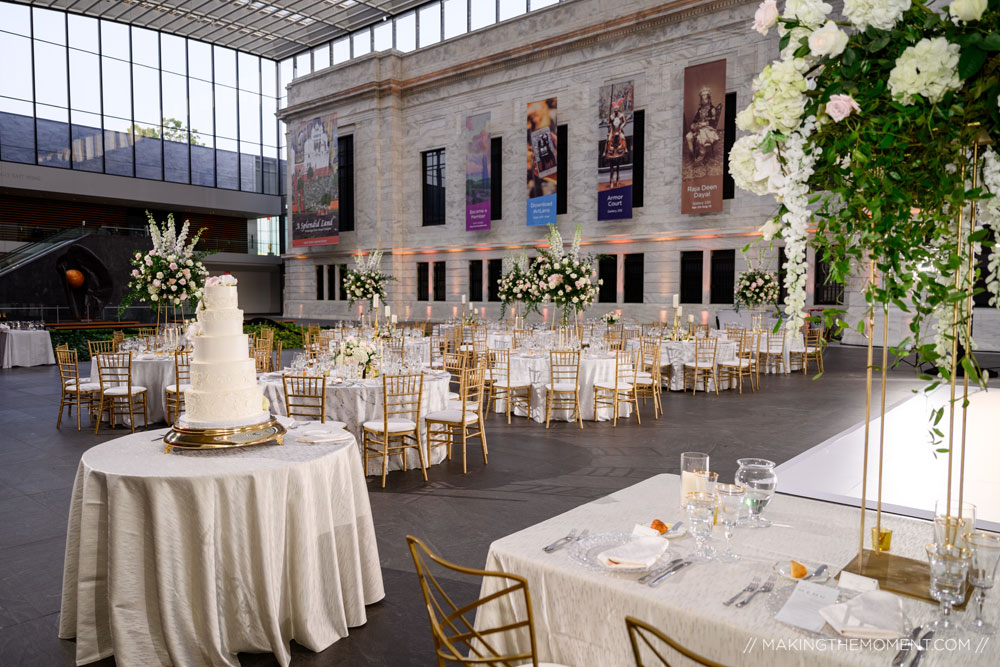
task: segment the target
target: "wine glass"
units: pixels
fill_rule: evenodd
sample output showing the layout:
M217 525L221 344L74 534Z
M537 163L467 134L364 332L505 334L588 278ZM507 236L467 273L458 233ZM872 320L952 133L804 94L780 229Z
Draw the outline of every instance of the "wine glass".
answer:
M749 516L745 519L741 520L739 524L754 528L763 528L772 525L769 520L760 515L775 494L776 482L775 463L769 460L753 458L738 459L739 468L735 477L735 483L744 487L746 491L744 501L749 509Z
M960 544L965 536L973 532L975 524L976 512L976 506L968 502L959 503L955 501L938 500L935 504L934 529L934 538L936 544Z
M975 589L976 618L967 625L975 632L986 635L994 635L997 629L996 624L988 623L983 616L983 608L987 590L993 587L996 573L1000 559L1000 536L979 532L973 532L965 536L965 543L971 553L970 567L968 576L970 582Z
M930 626L936 631L938 639L943 634L954 634L961 629L959 625L952 617L952 606L964 600L966 580L970 565L971 553L969 549L950 544L932 544L925 545L925 548L930 566L930 596L939 602L939 616Z
M737 524L744 514L745 487L735 484L715 484L715 493L719 500L719 516L725 528L726 550L718 559L724 562L733 562L740 560L740 556L732 551L731 544L732 535Z
M686 495L686 506L689 525L689 530L696 541L696 549L691 558L697 560L712 560L714 556L714 550L707 546L707 540L711 537L718 500L714 494L699 492L693 492Z
M680 502L682 507L686 506L687 494L694 492L699 491L695 474L700 471L707 471L709 468L709 455L701 452L682 452L680 462L680 475L681 479L680 490Z

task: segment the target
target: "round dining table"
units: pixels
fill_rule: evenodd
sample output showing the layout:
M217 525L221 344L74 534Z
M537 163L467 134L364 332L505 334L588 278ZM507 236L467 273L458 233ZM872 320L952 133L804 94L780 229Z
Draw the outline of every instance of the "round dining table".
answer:
M239 666L238 652L272 652L281 666L290 664L292 640L313 651L321 651L366 621L366 606L385 597L367 489L353 436L330 444L304 444L290 430L282 445L271 443L236 449L164 452L164 429L128 435L88 449L79 462L70 508L58 636L74 640L77 665L113 656L119 665Z
M146 387L147 397L148 422L151 424L166 421L165 387L176 382L176 371L173 354L133 353L132 360L132 385ZM99 383L98 365L96 357L91 357L90 374L91 382ZM125 419L126 426L130 423L127 415Z
M363 440L362 426L364 422L383 418L383 379L346 379L340 382L327 377L325 414L327 419L343 422L347 431L354 435L359 444ZM430 412L447 409L449 388L451 376L448 372L424 371L424 380L421 401L421 432L425 458L428 465L440 463L446 456L445 448L438 447L427 451L426 428L423 417ZM281 372L261 375L261 383L272 413L282 416L287 415ZM407 470L420 467L419 457L415 450L406 450L406 466ZM381 459L374 458L369 460L367 475L381 475ZM402 470L402 462L400 456L391 456L388 470Z

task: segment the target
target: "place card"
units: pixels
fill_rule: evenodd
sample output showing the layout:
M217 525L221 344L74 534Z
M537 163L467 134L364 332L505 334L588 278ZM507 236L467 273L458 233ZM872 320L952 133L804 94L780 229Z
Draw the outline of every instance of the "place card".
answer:
M820 615L819 610L837 602L839 592L837 588L803 581L797 584L788 600L779 612L775 615L775 619L784 623L813 632L820 632L827 621Z
M849 572L845 571L841 571L839 578L839 588L853 591L862 592L862 593L879 589L879 584L878 580Z

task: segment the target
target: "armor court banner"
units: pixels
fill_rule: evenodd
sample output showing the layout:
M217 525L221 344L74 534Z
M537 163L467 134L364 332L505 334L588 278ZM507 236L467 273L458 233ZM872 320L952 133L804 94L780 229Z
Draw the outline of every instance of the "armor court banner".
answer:
M682 214L719 212L723 210L724 111L726 76L726 60L720 60L686 68L684 79L684 119L682 143Z
M490 230L491 226L491 181L490 162L491 134L487 128L490 118L490 112L468 116L465 120L465 129L464 138L467 146L466 159L466 231Z
M527 190L526 217L528 226L538 226L556 223L557 207L557 98L553 98L527 103Z
M337 118L335 113L299 122L292 126L291 144L293 163L291 195L292 246L297 247L337 244L339 240L339 212L338 157L336 132Z
M633 80L601 87L599 93L599 123L598 172L598 220L609 220L628 219L632 217L633 127L634 88Z

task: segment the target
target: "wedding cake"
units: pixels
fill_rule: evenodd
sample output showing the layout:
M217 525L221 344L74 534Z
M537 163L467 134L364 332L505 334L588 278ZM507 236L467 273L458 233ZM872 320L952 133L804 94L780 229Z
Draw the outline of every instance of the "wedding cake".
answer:
M229 274L208 279L197 315L196 335L192 336L193 351L190 370L190 388L185 395L186 412L180 419L188 427L235 426L254 425L270 418L264 406L262 390L257 384L255 362L248 353L248 336L242 332L243 311L237 307L238 301L236 279Z

